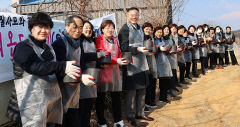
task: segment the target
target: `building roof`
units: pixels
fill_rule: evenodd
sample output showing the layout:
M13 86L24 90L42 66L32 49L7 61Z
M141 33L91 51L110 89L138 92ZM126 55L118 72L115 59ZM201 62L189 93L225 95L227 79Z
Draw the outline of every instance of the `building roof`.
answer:
M19 0L19 4L30 4L39 3L43 1L44 0ZM55 0L53 0L47 0L44 2L51 2Z

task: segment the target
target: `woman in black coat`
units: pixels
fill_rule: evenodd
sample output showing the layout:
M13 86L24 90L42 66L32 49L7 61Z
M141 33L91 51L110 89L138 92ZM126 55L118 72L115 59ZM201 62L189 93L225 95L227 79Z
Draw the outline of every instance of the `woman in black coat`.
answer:
M23 126L53 126L56 124L61 124L62 120L62 114L63 110L62 105L62 98L59 86L58 86L56 78L56 74L61 75L67 75L73 78L80 76L80 68L73 65L74 61L68 61L56 62L56 58L55 53L52 47L46 44L46 40L50 34L53 23L49 15L41 12L37 12L31 17L28 22L28 28L31 33L27 39L17 44L14 50L13 60L15 89L10 100L8 109L7 114L10 119L17 122Z

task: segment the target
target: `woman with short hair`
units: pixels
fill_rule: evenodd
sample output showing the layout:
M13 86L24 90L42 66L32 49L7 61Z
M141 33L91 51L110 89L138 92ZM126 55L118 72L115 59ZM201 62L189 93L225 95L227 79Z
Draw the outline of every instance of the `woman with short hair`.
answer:
M194 25L190 25L188 28L188 36L190 43L192 43L193 46L192 51L192 73L193 77L198 78L200 77L197 71L197 62L200 58L199 45L198 47L197 40L197 36L195 32L196 31L196 27Z
M155 102L155 96L157 76L157 72L156 61L154 51L150 51L153 53L149 53L147 56L147 59L149 67L148 78L149 76L149 84L146 89L145 107L145 112L149 112L149 109L147 108L156 108L157 106ZM153 48L156 47L154 43L155 43L153 38L152 35L153 27L151 23L147 22L145 22L142 26L144 33L144 41L149 41L153 43Z
M225 52L224 37L223 33L221 32L221 28L220 26L216 26L215 29L215 49L217 50L215 50L217 54L215 55L217 55L216 58L217 65L216 66L217 69L223 69L224 61L223 62Z
M61 124L63 115L62 96L56 77L56 74L61 75L67 75L75 79L77 77L81 76L79 67L73 65L76 61L70 61L56 62L56 56L52 46L46 44L46 40L50 34L53 24L52 20L48 14L41 12L39 12L32 15L28 22L28 28L31 33L27 39L17 44L14 50L13 59L13 63L15 79L14 82L15 83L16 95L18 104L13 104L14 101L10 100L10 104L8 112L8 116L13 117L18 119L18 122L21 122L23 127L30 126L38 127L51 126L51 127L57 124ZM19 111L15 111L15 113L19 113L20 116L16 116L10 112L13 110L19 109ZM15 108L10 108L15 105Z
M200 24L197 28L197 34L196 32L197 36L197 42L199 47L200 53L200 54L201 70L203 75L207 74L206 73L205 65L206 63L208 50L207 52L207 46L206 48L207 44L205 40L204 41L203 31L204 29Z
M111 55L111 63L101 65L102 67L100 76L100 80L97 91L98 90L96 102L96 112L98 120L98 124L99 123L101 127L107 127L107 122L104 116L105 102L106 96L106 92L110 92L112 103L112 111L114 122L114 127L125 127L124 123L122 119L121 110L121 98L122 84L122 80L120 74L119 65L126 65L128 64L126 60L125 59L121 57L121 52L119 47L119 43L117 38L113 36L115 29L115 24L110 20L107 20L103 21L100 28L102 33L101 35L96 38L96 47L98 52L103 51L101 50L105 51Z

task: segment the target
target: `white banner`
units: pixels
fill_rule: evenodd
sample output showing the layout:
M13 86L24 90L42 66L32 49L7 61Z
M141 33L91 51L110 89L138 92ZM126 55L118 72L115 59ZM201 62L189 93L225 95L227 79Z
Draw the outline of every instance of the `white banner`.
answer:
M12 62L13 50L15 45L20 42L27 38L30 33L28 29L28 17L23 15L20 15L9 13L0 12L0 83L3 82L14 79ZM54 26L52 30L51 29L51 34L48 38L46 43L51 44L60 36L58 35L65 29L65 25L63 21L61 21L53 20L54 24ZM116 27L116 25L115 14L111 14L103 17L92 20L91 23L93 24L95 31L100 31L99 29L102 22L103 21L108 19L113 21ZM99 32L98 33L99 36Z
M12 60L14 46L21 41L22 41L27 38L30 33L28 29L28 17L23 15L18 15L10 13L6 13L0 12L0 83L3 82L14 79L13 73ZM60 35L58 34L63 31L65 27L64 22L62 21L54 21L54 26L52 30L51 31L51 35L48 37L47 42L48 44L52 44L53 41L57 39L55 38Z

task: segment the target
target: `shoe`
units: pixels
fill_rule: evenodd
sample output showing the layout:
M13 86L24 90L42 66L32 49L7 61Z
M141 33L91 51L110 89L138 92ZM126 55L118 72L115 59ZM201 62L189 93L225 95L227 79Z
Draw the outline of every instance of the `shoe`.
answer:
M193 77L196 78L200 78L200 75L198 74L193 74Z
M146 107L151 108L157 108L157 106L155 102L150 104L145 104Z
M187 77L184 79L190 82L194 82L198 81L193 79L190 77L191 76Z
M182 88L185 89L189 88L186 84L182 84Z
M114 127L129 127L125 125L122 119L121 121L120 121L116 123L114 123Z
M176 87L181 87L180 83L176 83Z
M212 66L208 69L213 70L216 68L213 66Z
M149 108L146 106L145 105L144 112L146 113L150 112Z
M107 127L107 124L103 124L105 125L99 125L99 127Z
M189 76L185 76L185 78L189 79L187 80L191 80L193 79Z
M205 73L208 73L208 69L206 67L205 69Z
M167 100L159 100L160 103L166 103L170 104L171 102Z
M135 119L130 118L132 119L127 118L128 123L130 123L133 127L137 127L137 123L136 123Z
M191 82L197 82L197 80L193 79L191 80L189 81Z
M177 96L172 98L174 99L172 100L179 100L183 98L181 96Z
M216 69L219 69L219 65L216 65Z
M222 65L219 65L219 69L224 69Z
M167 94L171 96L172 97L176 97L175 93L174 95L173 92L170 90L169 89Z
M182 81L179 83L189 85L191 83L184 81Z
M207 73L211 72L211 70L207 70Z
M179 89L178 90L175 86L174 88L171 89L176 91L179 92L180 92ZM181 87L180 85L179 87Z
M225 64L224 63L223 67L227 67L229 65Z
M150 117L143 115L145 116L136 116L136 119L144 120L149 121L154 121L154 118Z

